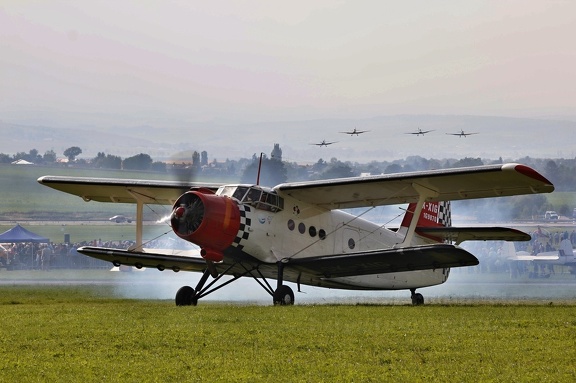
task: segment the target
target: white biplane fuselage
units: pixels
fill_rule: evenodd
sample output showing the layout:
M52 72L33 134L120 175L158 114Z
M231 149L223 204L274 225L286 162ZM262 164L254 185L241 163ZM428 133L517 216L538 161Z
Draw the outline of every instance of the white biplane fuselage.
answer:
M289 197L283 198L276 196L272 205L259 202L274 194L271 189L253 185L230 185L219 189L216 195L230 196L244 211L246 221L251 222L246 227L245 239L240 241L244 251L264 263L272 263L331 254L349 254L397 246L405 240L406 230L391 230L341 210L325 210L302 202ZM447 281L449 268L330 278L326 277L311 283L302 283L325 287L351 289L379 289L386 290L405 289L436 285ZM418 236L413 241L413 245L431 243L435 241ZM250 194L262 194L251 200Z

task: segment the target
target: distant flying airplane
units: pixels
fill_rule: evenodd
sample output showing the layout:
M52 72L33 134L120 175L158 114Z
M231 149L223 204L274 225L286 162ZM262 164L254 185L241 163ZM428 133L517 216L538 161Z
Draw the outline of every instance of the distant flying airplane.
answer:
M452 227L450 200L460 200L553 192L554 185L531 167L516 163L423 171L373 176L284 183L271 188L253 184L221 184L192 182L59 176L45 176L38 179L40 184L81 197L85 201L136 204L136 244L129 249L86 246L78 248L79 253L111 262L115 266L123 265L160 270L203 272L195 287L183 286L176 294L175 303L179 306L196 305L198 300L243 277L251 277L271 296L274 304L293 305L295 292L284 281L295 283L301 292L301 285L353 290L410 290L413 305L424 304L424 297L415 289L441 284L448 279L450 268L477 265L479 259L458 245L467 240L489 240L528 241L531 235L519 230L502 227ZM170 227L179 238L198 247L196 254L179 254L177 250L172 251L143 247L143 212L145 204L171 205ZM369 221L340 209L367 208L407 203L407 209L399 228L392 230L378 223ZM276 280L275 287L268 279Z
M419 127L418 130L415 132L409 132L405 134L410 134L418 136L422 135L422 136L430 132L435 131L433 130L422 131Z
M339 132L342 133L347 134L352 136L354 135L358 136L360 134L367 132L369 132L369 130L360 131L355 128L351 131L349 131Z
M315 145L320 146L320 147L324 146L328 147L327 146L332 144L337 143L337 141L331 142L326 142L325 140L321 140L323 141L319 143L314 143L310 145Z
M463 131L465 130L462 130L458 133L445 133L448 135L453 135L461 137L466 137L470 135L479 134L477 133L467 133Z

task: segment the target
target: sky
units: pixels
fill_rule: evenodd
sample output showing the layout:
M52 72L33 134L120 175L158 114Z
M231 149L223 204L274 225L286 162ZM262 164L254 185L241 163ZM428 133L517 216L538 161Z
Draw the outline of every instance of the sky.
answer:
M325 118L352 118L400 114L456 114L522 116L573 116L576 99L576 52L573 39L576 34L576 3L572 1L309 1L278 2L236 1L193 2L187 1L64 1L4 0L0 6L0 111L2 122L35 122L55 126L70 126L79 121L92 126L111 124L181 124L198 121L274 121Z

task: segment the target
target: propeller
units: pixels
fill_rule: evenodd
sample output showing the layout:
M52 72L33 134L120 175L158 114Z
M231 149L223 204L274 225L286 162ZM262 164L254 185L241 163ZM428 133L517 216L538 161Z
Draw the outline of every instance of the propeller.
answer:
M179 201L180 207L175 208L171 218L171 222L173 229L184 235L190 234L196 231L203 221L205 209L202 200L195 194L187 192L180 197Z

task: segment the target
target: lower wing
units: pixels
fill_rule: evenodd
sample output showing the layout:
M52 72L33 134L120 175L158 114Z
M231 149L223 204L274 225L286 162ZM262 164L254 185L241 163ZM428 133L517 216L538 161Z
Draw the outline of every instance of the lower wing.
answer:
M474 255L459 247L449 244L434 244L406 248L386 249L373 251L283 260L284 268L289 274L312 278L326 278L388 273L407 271L424 270L478 265L479 261ZM160 270L187 271L203 271L207 268L205 259L198 257L141 252L118 249L91 247L80 247L79 253L110 262L116 266L123 265L152 268ZM225 258L224 262L214 264L219 272L232 275L246 270L242 264ZM251 258L249 263L258 267L263 276L275 278L276 264L258 262L255 258Z
M76 249L80 253L95 258L111 262L115 266L125 265L140 268L144 267L149 268L157 268L158 270L189 271L203 271L206 267L206 261L200 257L154 253L107 248L93 247L86 246Z

